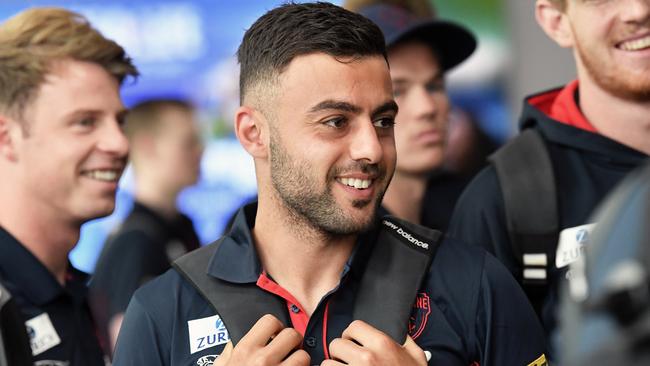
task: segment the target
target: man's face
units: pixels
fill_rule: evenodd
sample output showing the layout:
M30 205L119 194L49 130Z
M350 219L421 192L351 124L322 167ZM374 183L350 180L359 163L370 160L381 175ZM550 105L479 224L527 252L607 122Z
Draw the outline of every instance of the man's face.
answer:
M200 164L203 148L198 128L194 122L194 114L189 110L177 107L167 107L161 114L160 127L155 138L155 157L152 162L161 175L162 184L168 185L174 190L178 190L196 183L200 173Z
M399 106L399 113L396 120L395 138L398 157L396 171L400 173L421 175L426 174L443 164L448 116L450 107L448 97L446 93L444 79L439 63L428 46L420 42L413 41L393 46L389 51L390 71L395 98Z
M567 3L566 13L571 30L579 69L584 69L591 79L603 90L622 98L640 100L650 100L650 0L572 0Z
M37 210L47 212L70 222L79 223L109 214L114 210L116 186L125 166L128 150L128 143L121 129L121 124L125 111L119 95L118 81L98 65L80 61L67 60L56 62L39 89L35 98L24 110L25 133L15 133L16 157L20 182L30 201L23 204L31 205Z
M371 224L394 170L396 156L393 132L393 124L397 109L392 96L388 67L383 57L366 57L358 60L341 62L326 54L311 54L295 58L281 75L274 117L270 122L270 164L272 184L283 204L291 214L304 220L323 232L334 235L354 234L364 230Z

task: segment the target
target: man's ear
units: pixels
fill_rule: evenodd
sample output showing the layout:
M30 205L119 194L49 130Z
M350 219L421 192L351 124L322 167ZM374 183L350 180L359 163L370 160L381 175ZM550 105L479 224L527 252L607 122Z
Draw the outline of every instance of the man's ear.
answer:
M263 116L258 111L251 107L247 106L240 106L235 113L235 133L241 144L248 153L255 159L265 159L268 155L268 144L265 138L263 128L265 121Z
M6 159L13 161L17 160L16 147L16 139L20 136L16 133L22 133L21 126L18 126L16 122L10 118L4 115L0 114L0 156Z
M538 23L549 37L562 47L567 48L573 47L574 43L573 34L566 11L561 9L550 0L537 0L535 7L535 15Z

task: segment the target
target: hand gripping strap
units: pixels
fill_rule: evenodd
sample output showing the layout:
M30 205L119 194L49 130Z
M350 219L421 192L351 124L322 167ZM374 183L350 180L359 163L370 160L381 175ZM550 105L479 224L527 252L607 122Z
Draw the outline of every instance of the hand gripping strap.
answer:
M361 278L361 285L354 304L353 319L363 320L392 337L396 342L403 343L406 338L408 321L417 292L420 288L435 254L441 234L436 231L412 224L387 216L382 221L382 225L379 235ZM279 297L261 289L255 284L242 284L232 283L212 277L207 274L208 263L223 240L194 251L176 260L173 265L206 299L220 316L228 329L233 344L237 344L262 315L271 314L277 317L287 326L291 326L285 301Z
M391 216L385 216L381 221L381 228L376 242L362 276L354 306L353 319L363 320L388 335L399 344L403 344L406 339L408 322L417 293L421 288L437 249L441 233L430 229L401 220Z

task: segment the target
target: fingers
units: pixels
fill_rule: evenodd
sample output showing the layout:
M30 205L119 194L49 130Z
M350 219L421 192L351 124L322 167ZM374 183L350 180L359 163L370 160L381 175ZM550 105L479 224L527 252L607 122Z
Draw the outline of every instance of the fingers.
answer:
M360 320L355 320L345 329L342 335L342 338L352 340L365 347L378 348L386 346L385 341L387 339L392 340L386 334L366 323Z
M311 360L309 355L306 351L302 350L297 350L287 357L287 359L279 365L286 366L309 366Z
M362 346L349 339L338 338L330 342L329 349L329 354L332 359L337 360L341 360L348 361L353 360L360 356L365 351Z
M408 334L407 338L403 347L408 354L415 360L420 364L426 365L428 361L426 356L424 352L415 342Z
M274 316L267 313L266 315L262 316L240 341L238 346L247 347L264 347L269 343L270 339L280 332L284 327L283 323Z
M302 342L302 337L299 332L292 328L285 328L281 331L280 331L266 347L266 352L268 352L268 358L273 364L281 362L286 356L291 351L299 348Z
M226 366L231 357L232 353L234 346L233 348L232 342L229 341L226 345L222 352L213 363L213 366Z

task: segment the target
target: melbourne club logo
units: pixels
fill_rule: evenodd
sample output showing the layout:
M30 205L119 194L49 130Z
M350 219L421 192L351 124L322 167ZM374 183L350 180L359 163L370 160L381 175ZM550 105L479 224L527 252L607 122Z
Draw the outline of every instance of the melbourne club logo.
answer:
M408 332L411 337L415 340L419 337L425 328L428 321L429 316L431 312L431 305L430 298L427 293L422 292L418 294L414 303L411 315L409 321Z

